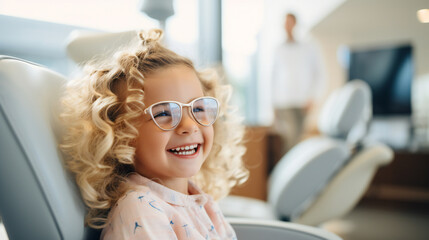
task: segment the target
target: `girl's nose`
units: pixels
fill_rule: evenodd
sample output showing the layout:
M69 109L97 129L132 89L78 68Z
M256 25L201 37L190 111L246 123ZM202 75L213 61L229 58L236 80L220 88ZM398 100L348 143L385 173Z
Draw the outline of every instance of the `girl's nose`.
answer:
M177 133L182 135L187 134L191 134L199 131L199 127L197 122L195 121L191 115L191 114L187 109L183 109L183 113L181 121L177 127L176 130Z

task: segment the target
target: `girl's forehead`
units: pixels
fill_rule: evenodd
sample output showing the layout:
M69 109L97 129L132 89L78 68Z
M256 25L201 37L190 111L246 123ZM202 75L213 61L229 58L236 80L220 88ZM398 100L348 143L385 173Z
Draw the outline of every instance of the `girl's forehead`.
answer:
M189 67L183 66L173 66L159 71L146 77L144 85L144 101L146 105L149 105L161 101L166 101L171 100L186 103L196 98L204 96L204 95L201 83L195 71Z

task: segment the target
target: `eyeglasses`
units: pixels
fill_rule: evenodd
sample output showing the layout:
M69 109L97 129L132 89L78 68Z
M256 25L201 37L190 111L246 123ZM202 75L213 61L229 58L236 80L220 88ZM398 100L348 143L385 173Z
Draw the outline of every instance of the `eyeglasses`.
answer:
M190 113L196 122L203 126L209 126L213 124L216 120L218 115L219 109L219 104L217 99L212 97L201 97L194 100L187 104L182 103L174 101L164 101L153 104L145 109L144 112L145 114L150 113L152 119L159 128L166 131L175 129L181 121L182 117L182 107L189 107Z

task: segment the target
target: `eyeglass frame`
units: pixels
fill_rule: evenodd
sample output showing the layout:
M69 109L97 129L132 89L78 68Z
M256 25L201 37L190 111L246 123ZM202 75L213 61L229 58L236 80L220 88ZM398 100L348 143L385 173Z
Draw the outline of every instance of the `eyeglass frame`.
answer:
M177 127L180 123L182 121L183 115L183 107L188 107L190 114L192 117L194 121L203 126L210 126L214 124L218 118L220 109L220 104L218 100L216 98L208 96L202 96L204 97L199 97L195 99L188 103L183 103L176 101L162 101L154 103L149 106L142 111L145 113L150 115L152 120L157 126L159 128L162 130L167 131L171 131L177 128ZM179 105L180 107L180 114L181 112L180 118L176 125L169 129L162 128L157 122L153 116L152 107L158 104L162 104L163 103L175 103ZM202 99L214 99L217 104L217 110L215 119L209 124L203 124L198 121L195 116L192 110L192 107L194 103L195 102Z

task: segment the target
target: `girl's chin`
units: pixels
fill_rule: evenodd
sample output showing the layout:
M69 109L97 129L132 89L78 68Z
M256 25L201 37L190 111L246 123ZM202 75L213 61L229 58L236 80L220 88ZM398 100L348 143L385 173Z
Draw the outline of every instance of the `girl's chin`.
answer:
M190 178L196 175L200 170L202 165L202 161L188 162L187 163L186 160L178 164L175 164L175 172L183 178Z

